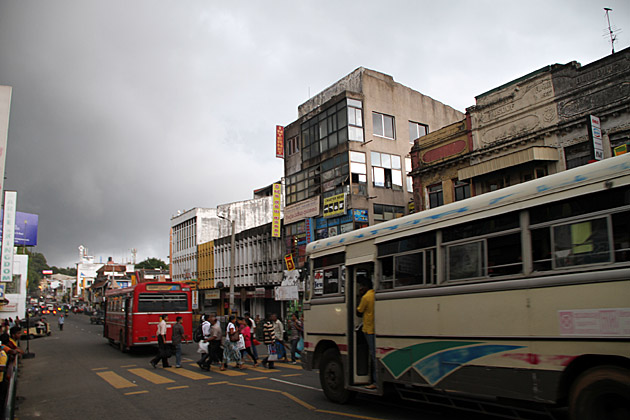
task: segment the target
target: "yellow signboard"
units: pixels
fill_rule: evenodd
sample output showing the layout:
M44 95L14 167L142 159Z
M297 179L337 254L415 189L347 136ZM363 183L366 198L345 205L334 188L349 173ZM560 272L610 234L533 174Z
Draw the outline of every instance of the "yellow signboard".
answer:
M323 204L323 217L333 217L347 214L346 213L345 198L345 192L331 197L325 198Z

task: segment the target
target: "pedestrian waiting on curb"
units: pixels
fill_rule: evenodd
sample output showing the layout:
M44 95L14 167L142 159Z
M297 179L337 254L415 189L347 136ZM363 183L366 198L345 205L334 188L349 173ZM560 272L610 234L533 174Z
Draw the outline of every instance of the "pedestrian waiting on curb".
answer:
M64 316L62 313L58 319L59 329L61 331L63 331L64 322L65 322Z
M182 324L182 317L178 316L175 323L172 328L172 343L175 347L176 364L175 367L177 368L181 368L182 350L182 343L184 336L185 332L184 328Z
M157 367L157 364L161 359L162 363L162 367L166 368L170 367L168 360L168 349L166 343L167 323L168 317L167 313L161 316L161 320L158 324L156 333L158 342L158 353L150 362L154 369Z

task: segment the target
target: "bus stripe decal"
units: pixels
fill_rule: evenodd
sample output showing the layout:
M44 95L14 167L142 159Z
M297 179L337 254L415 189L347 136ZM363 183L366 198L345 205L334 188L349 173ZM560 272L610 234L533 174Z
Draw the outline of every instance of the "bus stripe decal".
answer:
M473 360L490 355L504 352L516 349L523 348L523 346L503 345L481 345L444 351L426 358L414 365L414 368L426 379L429 384L434 385L463 365Z
M450 341L435 341L433 342L423 343L396 350L384 356L381 360L390 371L395 378L398 378L414 364L427 356L446 349L450 349L454 347L458 347L477 344L482 344L478 342Z

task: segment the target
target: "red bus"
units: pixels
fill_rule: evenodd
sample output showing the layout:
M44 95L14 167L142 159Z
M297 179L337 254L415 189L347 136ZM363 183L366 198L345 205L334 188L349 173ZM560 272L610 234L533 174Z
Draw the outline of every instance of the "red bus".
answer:
M106 296L103 336L119 347L121 351L125 351L134 346L157 344L157 325L162 314L169 314L167 334L167 342L171 342L171 327L176 321L176 317L181 316L184 329L187 333L185 337L186 341L190 341L192 334L191 289L183 283L148 282L139 284L127 288L108 290Z

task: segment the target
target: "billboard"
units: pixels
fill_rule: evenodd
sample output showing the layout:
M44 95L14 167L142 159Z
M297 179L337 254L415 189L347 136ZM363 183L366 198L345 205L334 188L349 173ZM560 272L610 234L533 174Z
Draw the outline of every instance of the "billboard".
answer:
M284 158L284 127L277 124L276 129L276 157L279 158Z
M281 238L281 211L282 189L282 185L279 183L275 183L273 186L273 208L272 231L272 237Z
M38 219L39 215L21 212L16 212L15 219L15 226L14 245L19 246L37 246ZM2 233L3 212L0 212L0 236Z
M2 240L2 273L0 277L0 281L5 282L9 282L13 281L13 267L15 224L15 219L17 203L17 191L4 191L4 214Z

